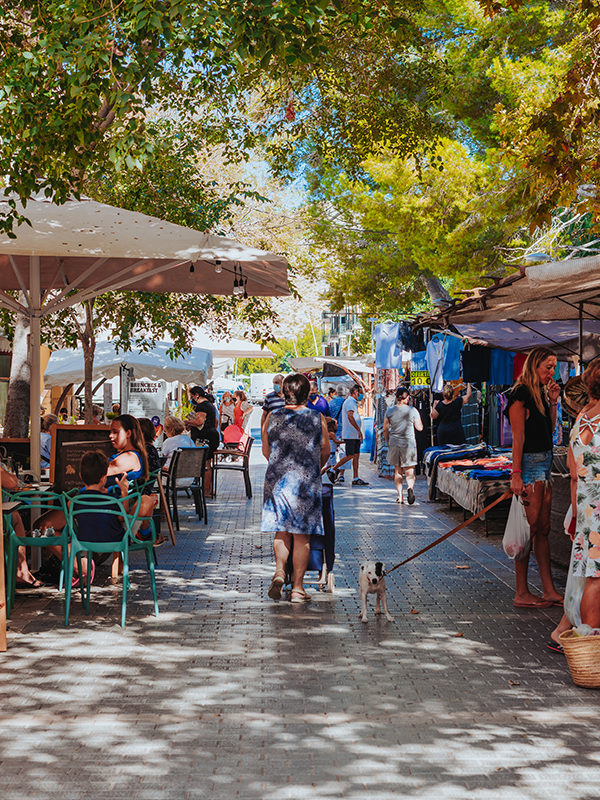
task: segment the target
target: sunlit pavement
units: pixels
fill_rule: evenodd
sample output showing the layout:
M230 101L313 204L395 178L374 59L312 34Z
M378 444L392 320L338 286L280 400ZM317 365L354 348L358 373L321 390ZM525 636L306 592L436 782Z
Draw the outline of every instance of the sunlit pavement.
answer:
M454 526L463 517L426 501L425 485L419 483L414 507L395 505L392 482L375 477L366 459L360 470L372 483L366 488L341 487L334 492L337 523L335 593L317 593L306 607L271 601L265 596L273 569L270 536L259 532L264 461L257 451L253 468L254 499L246 501L239 473L220 478L219 498L209 501L209 526L184 513L176 549L166 544L159 550L159 620L153 618L146 570L134 571L126 630L119 628L120 586L109 586L101 569L87 619L75 599L70 628L63 627L63 602L55 590L18 600L9 632L9 651L3 655L0 750L1 797L9 799L131 798L249 798L302 800L306 798L473 798L477 800L536 798L597 798L600 777L599 694L573 686L563 658L543 646L561 610L519 611L512 608L512 566L500 549L498 535L484 540L481 529L456 535L387 579L392 623L376 617L371 602L366 626L358 618L357 569L362 559L381 559L392 565Z

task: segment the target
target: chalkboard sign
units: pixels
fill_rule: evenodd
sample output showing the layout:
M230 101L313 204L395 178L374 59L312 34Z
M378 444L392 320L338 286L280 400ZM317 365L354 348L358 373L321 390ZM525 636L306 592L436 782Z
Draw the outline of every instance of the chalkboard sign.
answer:
M54 485L54 491L62 492L83 486L80 474L80 465L83 454L89 450L100 450L108 456L114 454L114 449L109 439L109 426L103 425L53 425L50 430L51 438L50 480Z
M29 438L0 438L0 459L17 471L30 469L30 442Z

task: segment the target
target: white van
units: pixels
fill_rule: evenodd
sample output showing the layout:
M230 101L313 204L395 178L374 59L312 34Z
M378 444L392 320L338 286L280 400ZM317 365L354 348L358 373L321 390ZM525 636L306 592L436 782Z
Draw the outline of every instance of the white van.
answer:
M273 379L275 375L280 373L254 373L250 375L249 401L255 404L262 404L267 393L273 391Z

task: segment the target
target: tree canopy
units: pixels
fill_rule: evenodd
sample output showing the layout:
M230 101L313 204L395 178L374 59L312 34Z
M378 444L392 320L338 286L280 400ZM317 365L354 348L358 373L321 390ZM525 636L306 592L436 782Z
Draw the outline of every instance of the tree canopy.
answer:
M112 0L4 0L0 10L0 47L2 51L0 174L6 176L6 188L24 198L41 189L60 203L82 190L86 179L111 167L140 168L152 151L153 143L148 131L148 117L158 109L174 115L209 143L221 142L229 156L237 158L269 133L280 170L303 147L311 147L320 158L335 153L351 163L366 154L366 143L406 142L408 148L418 147L432 132L425 95L439 60L415 22L422 0L208 0L202 4L182 0L137 0L113 4ZM369 58L368 80L356 59ZM379 96L369 97L374 79ZM14 219L0 221L10 231Z
M600 8L597 3L539 0L499 2L483 0L434 0L421 8L414 18L424 38L430 40L445 68L429 117L439 120L427 153L407 155L391 146L384 153L376 148L361 162L362 172L325 168L311 180L309 212L314 257L324 264L330 283L329 298L335 308L359 303L366 314L412 312L427 295L426 285L431 278L440 278L449 289L469 288L504 274L526 254L541 250L550 255L597 253L598 113L597 39L600 28Z

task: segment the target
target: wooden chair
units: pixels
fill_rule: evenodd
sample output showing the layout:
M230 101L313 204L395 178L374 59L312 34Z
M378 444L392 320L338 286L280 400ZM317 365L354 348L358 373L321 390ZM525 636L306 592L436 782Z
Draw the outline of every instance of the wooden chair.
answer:
M219 470L229 470L240 471L243 473L247 499L252 497L252 489L249 471L249 463L250 453L254 439L245 432L237 446L238 447L221 448L214 451L212 461L212 489L213 497L216 497L217 479L217 474Z
M189 490L194 498L195 509L199 519L204 519L204 524L207 524L207 509L204 488L204 477L208 446L199 447L185 448L178 449L173 452L165 483L165 493L168 506L176 528L180 530L178 507L178 492ZM193 478L194 482L190 485L182 486L177 484L179 480Z

